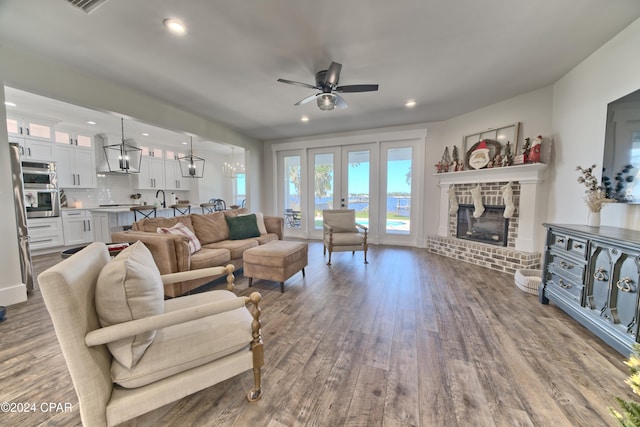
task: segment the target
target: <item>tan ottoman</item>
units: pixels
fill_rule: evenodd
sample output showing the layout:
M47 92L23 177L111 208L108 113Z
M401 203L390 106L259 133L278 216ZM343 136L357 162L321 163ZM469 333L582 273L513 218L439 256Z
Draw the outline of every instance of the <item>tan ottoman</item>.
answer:
M276 281L280 282L281 292L284 292L284 282L293 275L301 270L304 278L305 273L304 269L308 262L308 251L307 244L302 242L295 242L278 240L267 243L263 245L245 250L243 254L243 262L244 276L249 277L249 287L251 287L253 278Z

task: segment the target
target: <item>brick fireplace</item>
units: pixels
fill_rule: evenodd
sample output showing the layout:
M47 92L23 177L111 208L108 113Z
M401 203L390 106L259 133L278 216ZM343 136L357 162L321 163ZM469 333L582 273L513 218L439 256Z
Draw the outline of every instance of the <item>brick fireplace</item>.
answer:
M544 230L542 226L542 218L546 208L546 199L543 186L546 164L530 164L507 167L436 174L440 182L441 191L438 235L427 237L427 247L429 251L503 272L514 273L516 269L535 269L540 268L544 237ZM479 185L481 189L483 206L504 207L502 187L511 181L515 211L508 221L507 234L505 240L506 245L457 238L458 212L449 213L449 190L453 186L457 202L463 208L473 203L471 190Z

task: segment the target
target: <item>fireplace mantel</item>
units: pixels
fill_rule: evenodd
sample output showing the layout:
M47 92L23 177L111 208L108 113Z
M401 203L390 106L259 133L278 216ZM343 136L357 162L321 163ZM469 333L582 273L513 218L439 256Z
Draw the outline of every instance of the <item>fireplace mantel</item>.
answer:
M452 185L461 184L490 183L516 181L520 183L519 209L519 232L515 244L517 250L527 252L540 252L542 248L543 236L542 220L546 212L546 198L543 189L544 179L547 165L540 163L494 168L443 173L433 175L439 180L440 192L440 202L438 236L448 237L449 209L449 201L448 190Z
M434 174L438 178L441 185L492 182L506 182L510 181L529 182L542 182L547 165L542 163L533 163L531 164L517 165L513 166L483 169Z

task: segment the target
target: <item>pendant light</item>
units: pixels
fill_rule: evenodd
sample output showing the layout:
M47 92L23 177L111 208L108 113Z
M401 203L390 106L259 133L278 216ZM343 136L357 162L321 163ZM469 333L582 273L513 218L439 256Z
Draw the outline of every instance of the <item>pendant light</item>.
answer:
M141 156L142 150L134 145L126 142L124 134L124 119L121 117L121 126L122 134L121 143L109 145L103 147L109 171L113 173L122 173L127 174L140 172ZM129 141L133 141L131 138Z
M203 173L205 160L204 159L193 154L193 147L192 143L194 138L190 137L190 152L188 156L184 156L178 157L179 162L182 175L182 177L189 178L203 178Z
M223 169L223 173L225 177L230 178L237 178L237 175L246 172L243 164L235 161L234 147L231 147L231 162L224 162Z

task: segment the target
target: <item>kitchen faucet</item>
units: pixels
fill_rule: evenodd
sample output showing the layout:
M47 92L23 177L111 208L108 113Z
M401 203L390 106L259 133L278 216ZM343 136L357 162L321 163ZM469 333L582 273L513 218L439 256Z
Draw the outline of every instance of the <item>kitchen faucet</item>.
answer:
M155 194L156 199L158 198L158 194L161 193L162 193L163 197L163 202L162 200L161 206L164 208L166 208L166 203L165 192L162 190L157 190L156 195Z

